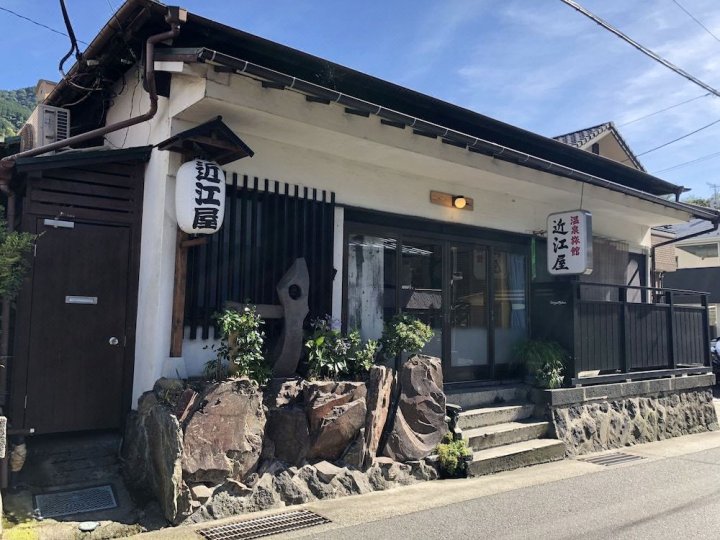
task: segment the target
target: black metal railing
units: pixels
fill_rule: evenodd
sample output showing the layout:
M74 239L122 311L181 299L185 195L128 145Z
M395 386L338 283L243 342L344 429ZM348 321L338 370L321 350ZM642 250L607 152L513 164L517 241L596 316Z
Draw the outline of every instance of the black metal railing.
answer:
M536 284L533 294L533 335L538 338L557 340L570 352L571 362L569 369L574 384L589 384L606 381L655 377L695 371L706 371L711 368L709 344L708 293L694 291L584 282Z

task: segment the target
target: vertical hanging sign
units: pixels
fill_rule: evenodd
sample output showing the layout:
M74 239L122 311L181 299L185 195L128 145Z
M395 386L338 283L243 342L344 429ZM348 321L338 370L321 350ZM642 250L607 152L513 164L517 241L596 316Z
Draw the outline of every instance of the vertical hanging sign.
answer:
M179 229L189 234L212 234L218 231L222 225L224 217L225 195L226 186L224 173L216 163L200 159L196 159L185 163L179 168L176 177L176 213Z
M547 219L547 250L548 272L553 275L567 275L590 274L592 270L592 213L582 210L570 211L550 214Z

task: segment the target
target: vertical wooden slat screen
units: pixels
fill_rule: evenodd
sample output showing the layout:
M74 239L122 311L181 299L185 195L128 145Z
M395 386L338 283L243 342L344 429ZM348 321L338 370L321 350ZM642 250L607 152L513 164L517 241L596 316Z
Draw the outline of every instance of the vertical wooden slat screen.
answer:
M234 172L227 187L225 222L219 233L208 237L207 243L190 250L188 260L185 325L190 327L189 339L208 339L213 322L213 314L221 310L225 301L246 302L257 304L278 304L275 286L297 257L304 257L307 262L310 279L309 299L310 317L319 317L330 313L332 302L334 214L335 194L281 182L239 176Z

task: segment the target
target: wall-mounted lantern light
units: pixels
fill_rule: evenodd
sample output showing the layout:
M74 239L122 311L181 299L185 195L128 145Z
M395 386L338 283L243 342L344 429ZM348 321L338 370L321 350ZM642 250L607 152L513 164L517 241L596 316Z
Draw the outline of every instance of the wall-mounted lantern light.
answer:
M455 195L447 193L435 191L430 191L430 203L462 210L468 210L472 211L474 208L474 204L473 199L462 195Z

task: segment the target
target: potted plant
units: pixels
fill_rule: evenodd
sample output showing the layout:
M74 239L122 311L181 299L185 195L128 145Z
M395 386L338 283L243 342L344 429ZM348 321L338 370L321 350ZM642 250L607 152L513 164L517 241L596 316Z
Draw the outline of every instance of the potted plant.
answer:
M467 445L466 441L462 439L454 439L453 432L448 432L444 437L442 442L437 446L436 450L441 477L446 478L463 478L468 476L469 470L469 465L472 460L472 451Z
M308 378L339 380L343 378L349 378L362 379L374 363L378 348L378 342L374 340L369 340L363 344L358 330L353 330L346 336L334 325L330 316L312 320L311 325L313 331L305 344L307 354L308 372Z
M562 387L564 382L564 375L568 357L567 353L557 342L540 340L527 340L519 345L516 351L516 356L524 365L530 383L545 389L553 389Z
M400 314L395 316L389 321L385 325L380 342L382 354L387 361L391 362L403 355L409 356L420 353L425 346L432 338L434 334L433 330L428 325L413 317L406 314Z
M254 306L245 306L242 311L227 309L215 316L222 336L220 346L211 348L217 352L216 358L209 361L204 368L206 377L218 380L228 377L247 377L255 381L260 385L264 385L270 377L270 369L265 359L263 352L264 339L265 335L261 328L264 323L257 313Z

